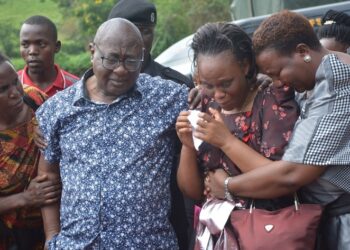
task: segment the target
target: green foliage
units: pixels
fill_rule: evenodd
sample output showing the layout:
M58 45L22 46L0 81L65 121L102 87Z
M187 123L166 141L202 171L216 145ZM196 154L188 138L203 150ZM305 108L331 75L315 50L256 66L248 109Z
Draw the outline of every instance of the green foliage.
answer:
M67 54L63 52L61 52L56 56L55 61L57 61L60 66L60 67L69 72L78 76L81 76L90 66L91 68L90 56L89 52L84 52L77 54Z
M20 26L24 20L33 15L44 15L48 17L57 24L61 21L62 17L61 13L57 10L57 4L55 0L1 0L0 5L1 3L0 14L0 23L8 22L14 25L19 30Z
M80 32L75 34L74 38L80 38L86 40L91 40L93 37L99 25L103 23L106 19L111 9L117 1L115 0L89 0L91 1L83 0L57 0L58 5L63 13L70 15L75 16L78 23Z
M207 22L214 21L225 21L230 20L229 6L232 0L149 0L154 2L157 8L158 18L156 29L156 34L152 54L155 57L172 44L184 37L194 32L198 27ZM80 32L76 33L75 39L80 39L87 41L92 39L99 25L106 20L111 9L117 1L115 0L57 0L58 4L62 12L69 16L74 15L78 20Z
M155 57L172 44L192 32L189 26L189 22L188 18L184 14L183 10L185 6L184 1L162 0L157 0L159 1L154 1L157 7L157 13L158 17L155 36L152 53L154 57Z
M25 64L24 60L20 57L16 57L14 58L12 57L10 58L16 70L20 70L20 69L24 68Z
M230 7L231 0L176 0L178 1L170 0L155 0L154 3L156 4L158 13L158 20L156 32L156 39L153 46L152 55L157 56L168 47L182 38L193 33L202 25L208 22L221 21L226 21L230 20Z
M5 52L6 55L10 57L15 57L19 55L19 50L18 33L18 29L16 29L12 23L6 22L1 22L0 25L0 37L3 39L0 39L0 50Z
M1 6L0 11L0 50L2 51L10 57L19 57L19 32L21 25L25 19L33 15L44 15L48 17L56 23L59 23L61 19L61 14L57 11L57 7L56 3L52 0L1 0L0 2Z
M111 9L118 0L4 0L0 0L0 38L0 49L6 54L11 57L17 69L23 68L24 63L19 54L19 30L22 23L25 19L32 15L45 15L55 22L58 29L58 36L62 43L62 48L56 57L56 62L64 69L75 74L79 75L90 66L89 54L86 50L88 44L92 39L99 25L106 20ZM149 0L156 4L158 15L158 20L152 54L155 57L168 47L182 38L194 32L201 25L209 21L230 20L229 7L231 0Z
M78 76L80 76L90 67L91 67L90 59L90 55L88 52L84 52L77 54L67 54L63 52L60 52L56 57L55 59L56 63L60 65L61 68L69 72ZM11 58L11 60L13 64L17 70L24 68L25 64L25 63L22 58L18 57L16 58Z
M86 51L86 47L84 43L78 42L74 40L66 40L62 45L61 51L58 54L64 53L68 55L71 54L79 54Z

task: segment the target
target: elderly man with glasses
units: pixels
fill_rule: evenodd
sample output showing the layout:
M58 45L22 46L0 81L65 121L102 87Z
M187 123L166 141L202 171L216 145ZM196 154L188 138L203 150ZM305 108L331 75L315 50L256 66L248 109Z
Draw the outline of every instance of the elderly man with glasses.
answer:
M152 57L151 53L154 40L155 32L158 20L156 5L148 0L118 0L111 10L108 16L108 19L117 18L125 18L131 22L140 30L144 45L144 60L141 69L141 73L145 73L154 77L158 76L164 79L171 80L180 84L184 84L190 88L194 88L194 84L191 79L172 69L156 62ZM177 157L174 158L171 179L171 210L169 217L178 239L180 250L185 250L189 249L189 244L193 234L193 220L194 202L188 198L183 196L177 184L176 178L182 143L176 137L176 153ZM195 106L194 101L191 106Z
M37 112L37 118L48 145L44 151L39 163L39 172L48 175L49 179L60 176L62 183L62 196L60 204L45 206L42 210L48 249L178 249L177 240L168 218L170 207L170 196L169 187L171 167L174 155L175 120L179 112L187 108L187 87L159 78L153 78L146 74L140 74L144 53L142 37L136 26L124 19L116 18L103 23L98 29L94 41L90 46L92 69L88 70L79 82L49 99Z

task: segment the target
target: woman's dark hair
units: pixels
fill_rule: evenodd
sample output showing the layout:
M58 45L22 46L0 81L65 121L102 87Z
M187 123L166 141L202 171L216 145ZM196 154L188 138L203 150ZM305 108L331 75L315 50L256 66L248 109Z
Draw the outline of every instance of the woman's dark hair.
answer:
M245 60L249 63L250 67L248 73L246 77L249 80L253 79L256 75L257 70L256 67L255 57L253 51L251 38L240 28L236 25L231 23L217 22L219 23L208 23L199 28L195 34L192 42L191 47L194 53L193 61L195 66L199 54L210 55L216 55L224 51L228 50L232 51L233 56L240 62L244 62Z
M296 46L301 43L304 43L312 49L317 51L321 49L321 45L316 34L315 33L307 18L299 14L285 10L272 15L262 22L258 28L254 33L253 38L253 44L256 55L259 55L264 49L274 49L282 55L289 55L295 52Z
M322 22L321 20L322 25L319 29L318 32L318 36L320 39L323 38L335 38L336 41L347 44L350 44L350 16L345 13L336 11L334 10L330 10L326 12L326 13L322 18Z

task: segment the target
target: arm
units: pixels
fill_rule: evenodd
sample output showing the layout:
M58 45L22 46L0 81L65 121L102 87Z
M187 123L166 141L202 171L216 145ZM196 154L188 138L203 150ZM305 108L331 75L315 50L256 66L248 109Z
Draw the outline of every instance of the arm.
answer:
M5 197L0 197L0 214L6 213L7 212L11 210L15 210L17 209L24 208L25 206L25 205L22 193L16 193L18 194L9 195Z
M34 126L34 141L37 147L42 150L45 150L46 146L47 148L47 143L39 127L38 126Z
M200 200L203 196L203 191L204 187L202 174L200 172L197 163L196 149L188 147L184 145L182 148L181 153L179 166L177 174L177 179L178 185L181 191L187 196L195 200Z
M214 109L209 108L211 115L202 112L199 116L203 119L198 120L198 126L194 135L200 139L209 143L219 148L240 168L242 172L247 172L265 165L272 161L257 152L233 135L231 133L224 123L221 116L220 112Z
M59 202L55 202L55 203L48 205L43 206L41 210L43 219L45 233L46 237L46 241L50 240L53 236L60 232L60 226L59 209L60 205ZM39 164L39 168L38 170L39 174L46 174L49 180L60 179L59 169L59 165L58 163L52 164L45 160L43 156L41 156L40 159Z
M256 151L233 135L227 137L223 144L220 148L240 169L244 173L248 172L255 169L259 168L273 162L273 161L267 158Z
M260 115L256 120L260 133L261 141L259 153L230 133L223 121L219 112L214 109L209 109L210 115L206 114L202 114L203 121L199 122L200 129L196 129L202 133L198 135L205 141L220 148L240 169L243 173L266 165L272 162L270 159L277 160L281 158L288 142L299 113L299 109L294 99L294 90L283 86L279 88L275 87L271 87L264 90L255 97L253 112Z
M61 187L59 181L54 179L49 181L47 175L40 175L31 180L28 187L22 192L10 195L4 197L0 197L0 214L2 214L12 210L31 207L39 207L46 204L50 204L59 200Z
M266 199L275 198L295 192L296 190L305 185L310 183L316 179L325 171L325 167L301 164L294 163L280 160L271 163L261 168L256 169L247 173L230 178L228 185L228 189L232 194L243 197L257 198ZM206 187L210 194L216 197L223 198L224 196L224 180L228 176L220 171L216 171L215 173L209 173L209 182L206 182Z

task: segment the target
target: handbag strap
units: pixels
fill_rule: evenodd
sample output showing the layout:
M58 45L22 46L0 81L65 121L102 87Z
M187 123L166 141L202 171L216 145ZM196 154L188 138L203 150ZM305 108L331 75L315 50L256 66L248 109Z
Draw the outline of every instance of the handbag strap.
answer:
M294 194L294 200L295 210L298 211L299 209L300 204L298 196L296 192Z
M296 192L294 194L294 203L295 209L297 212L300 208L300 204L298 196ZM255 208L255 201L256 200L252 199L250 204L249 213L252 213Z

